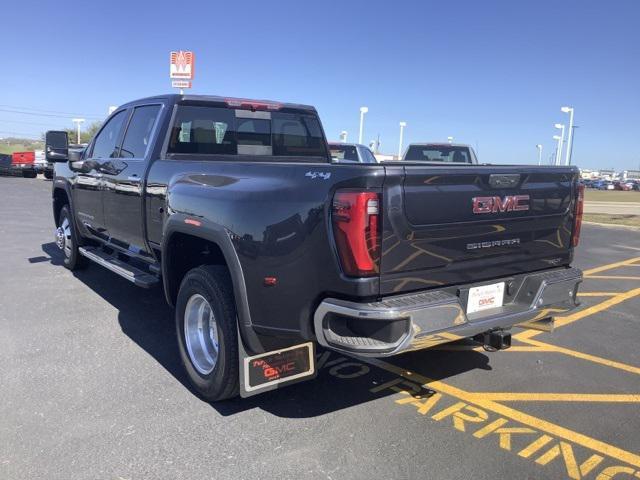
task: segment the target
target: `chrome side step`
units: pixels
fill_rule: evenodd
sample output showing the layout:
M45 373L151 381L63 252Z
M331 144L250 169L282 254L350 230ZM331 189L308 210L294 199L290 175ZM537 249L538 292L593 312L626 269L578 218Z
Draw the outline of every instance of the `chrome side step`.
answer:
M145 288L149 288L159 283L159 277L150 273L146 272L118 259L118 258L94 247L79 247L79 253L83 256L128 280L138 286Z

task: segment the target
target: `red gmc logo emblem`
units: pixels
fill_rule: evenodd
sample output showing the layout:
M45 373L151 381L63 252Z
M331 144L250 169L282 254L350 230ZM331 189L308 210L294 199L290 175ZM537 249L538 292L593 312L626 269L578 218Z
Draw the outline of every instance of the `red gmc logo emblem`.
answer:
M529 205L530 195L516 195L514 196L506 196L502 198L498 196L484 197L476 197L472 198L474 214L485 214L502 212L521 211L527 211L530 209Z

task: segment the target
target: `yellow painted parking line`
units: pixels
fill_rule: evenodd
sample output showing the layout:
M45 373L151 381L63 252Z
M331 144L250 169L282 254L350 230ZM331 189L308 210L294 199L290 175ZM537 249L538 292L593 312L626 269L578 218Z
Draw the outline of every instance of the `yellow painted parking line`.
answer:
M610 298L585 309L578 310L574 313L567 316L559 316L555 318L555 327L558 328L565 326L583 318L603 311L627 300L640 295L640 287L623 293L616 294ZM533 330L526 330L513 336L512 338L519 341L526 342L532 338L544 332Z
M630 259L605 265L587 270L582 273L587 276L616 268L622 266L633 264L640 261L640 257L635 257Z
M640 295L640 288L637 288L617 295L597 304L582 310L576 312L567 316L557 317L555 323L556 328L562 327L588 316L608 309L627 300Z
M475 393L478 399L482 399L496 401L517 401L540 402L591 402L614 403L640 403L640 395L634 394L602 394L548 393L521 393L499 392L487 392L483 393Z
M640 467L640 455L560 426L553 423L525 413L491 400L480 398L475 393L469 392L440 381L430 379L422 375L394 365L380 359L375 358L359 359L412 382L421 384L438 392L434 396L440 394L446 394L476 405L484 409L538 430L619 460L636 467Z
M640 367L634 366L585 353L550 344L533 339L520 339L522 341L529 344L547 349L549 351L560 353L577 358L589 361L594 363L640 375Z
M580 297L597 297L610 296L614 296L622 292L579 292L577 295Z
M482 346L464 345L449 345L446 344L434 347L429 350L448 351L477 351L481 352L484 350ZM534 346L528 345L530 346L512 346L502 351L507 352L538 352L553 351L552 347L547 348L543 347Z
M524 342L535 336L536 336L544 332L533 330L526 330L524 331L512 336L512 340L516 340Z
M612 280L636 280L640 281L640 277L636 276L624 276L604 275L592 275L586 278L591 279Z
M617 294L608 299L598 303L588 308L579 310L567 316L556 316L554 324L556 328L564 326L586 317L607 309L626 300L634 297L640 295L640 288ZM543 332L536 330L526 330L513 336L513 339L523 341L543 333ZM544 311L545 315L539 315L535 318L542 318L547 314Z

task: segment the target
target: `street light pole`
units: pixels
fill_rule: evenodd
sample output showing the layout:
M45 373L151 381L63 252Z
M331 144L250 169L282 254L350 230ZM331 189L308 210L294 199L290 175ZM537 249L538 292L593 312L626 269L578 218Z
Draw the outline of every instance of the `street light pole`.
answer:
M561 132L556 160L556 165L560 165L561 163L562 153L564 138L565 126L564 124L556 123L554 127L561 130Z
M541 165L542 163L542 155L543 145L541 144L537 144L536 147L538 150L538 165Z
M77 119L72 119L72 123L73 122L76 124L77 128L77 144L80 144L80 125L86 120L81 118L75 118Z
M569 165L573 164L572 163L572 159L573 143L574 143L573 140L575 136L575 129L580 127L576 125L573 125L571 131L571 136L572 140L570 149L569 154Z
M562 138L561 136L556 135L552 137L554 138L553 139L558 141L558 145L556 149L554 165L558 165L559 160L561 153Z
M398 159L401 159L403 142L403 131L407 124L403 121L401 121L400 123L399 121L400 131L399 145L398 154Z
M368 112L368 107L364 106L360 108L360 120L359 135L359 139L358 143L362 145L363 137L364 114Z
M572 149L573 135L573 129L574 111L573 107L566 106L561 108L562 112L570 114L569 123L569 127L567 145L566 159L565 164L570 166L571 162Z

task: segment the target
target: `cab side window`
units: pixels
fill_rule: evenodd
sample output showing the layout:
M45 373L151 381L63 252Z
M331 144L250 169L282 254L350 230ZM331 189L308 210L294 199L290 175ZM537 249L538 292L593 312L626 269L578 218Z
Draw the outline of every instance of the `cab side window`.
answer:
M377 163L377 161L374 155L371 151L370 149L366 148L364 150L364 157L365 163Z
M120 157L125 158L145 158L150 139L160 109L160 105L150 105L148 106L136 107L130 122L128 126L120 152Z
M112 117L98 135L95 140L92 152L92 158L113 158L118 156L117 146L124 123L127 117L127 110L122 110Z
M237 154L237 149L234 127L235 118L232 110L227 109L198 106L180 106L171 133L170 142L167 150L168 154Z

